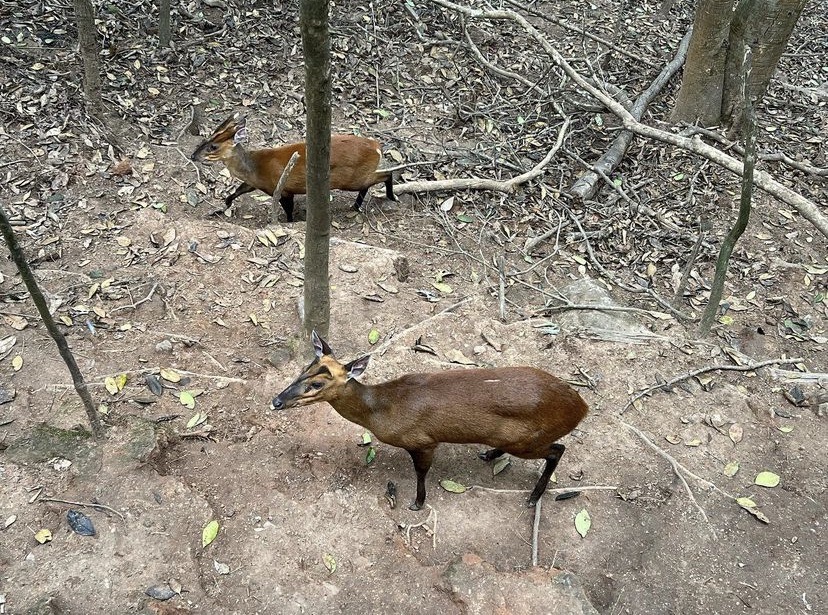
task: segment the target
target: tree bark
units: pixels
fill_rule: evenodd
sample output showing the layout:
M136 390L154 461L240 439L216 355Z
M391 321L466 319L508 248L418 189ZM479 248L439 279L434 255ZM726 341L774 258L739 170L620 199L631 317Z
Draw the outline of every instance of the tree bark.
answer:
M671 118L673 122L687 121L691 123L697 120L704 126L711 126L719 123L721 113L728 40L733 7L735 0L699 0L696 10L692 36L682 79L682 83Z
M73 4L77 23L79 47L83 65L83 82L84 92L89 111L98 115L102 109L99 54L93 7L90 0L73 0Z
M92 400L84 379L63 334L58 328L49 310L47 302L39 287L25 256L17 241L16 236L4 211L0 206L0 229L12 258L16 265L23 281L45 325L48 332L53 339L71 375L76 391L83 403L91 425L93 433L96 438L101 436L103 432L97 409Z
M741 91L745 107L743 111L744 121L745 144L739 213L736 222L722 242L716 264L715 272L708 303L702 317L698 332L699 339L707 335L715 318L723 292L729 261L736 243L743 233L749 221L751 211L756 155L756 140L755 101L759 99L751 91L752 75L752 48L748 45L742 49L744 56L740 64L745 72L742 76Z
M170 15L171 9L170 4L170 0L159 0L159 47L169 47L171 39L171 20Z
M328 0L301 0L300 22L305 65L305 95L307 107L307 158L306 162L307 184L307 217L305 247L304 305L305 311L304 328L308 338L313 329L323 337L327 336L330 317L329 271L330 209L330 146L331 124L330 38L328 22Z
M724 84L722 106L722 116L732 138L741 128L745 108L744 91L741 85L744 71L743 60L747 45L751 48L752 64L749 89L756 102L763 98L778 63L807 0L741 0L737 6L731 23L729 36L730 44L724 74Z

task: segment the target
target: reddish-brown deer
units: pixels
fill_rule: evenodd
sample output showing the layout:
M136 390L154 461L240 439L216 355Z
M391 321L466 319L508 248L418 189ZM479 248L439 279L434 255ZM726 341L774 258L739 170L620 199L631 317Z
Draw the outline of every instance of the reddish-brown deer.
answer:
M286 182L279 198L288 222L293 222L294 194L306 194L306 146L303 141L275 148L248 150L242 145L246 140L246 118L233 115L222 123L210 137L199 145L190 158L195 161L222 161L232 176L242 181L241 185L224 200L227 208L236 198L257 189L272 195L283 172L294 152L299 152L299 157ZM393 191L392 169L386 170L377 169L381 159L380 143L372 139L350 135L332 135L330 154L330 188L339 190L359 192L353 208L360 209L369 188L375 184L384 182L388 200L396 200Z
M556 441L572 431L588 413L587 405L576 391L557 377L533 367L507 367L488 369L453 370L431 373L410 374L377 385L367 385L354 380L367 368L369 357L365 356L344 365L335 359L329 345L313 331L314 360L293 383L272 400L273 407L279 410L326 401L343 417L368 429L382 442L405 449L412 458L417 478L416 498L409 508L419 511L426 498L425 477L431 466L434 452L440 443L477 443L489 445L492 449L478 455L487 462L507 453L521 458L546 460L543 471L528 499L528 506L534 506L541 497L566 447Z

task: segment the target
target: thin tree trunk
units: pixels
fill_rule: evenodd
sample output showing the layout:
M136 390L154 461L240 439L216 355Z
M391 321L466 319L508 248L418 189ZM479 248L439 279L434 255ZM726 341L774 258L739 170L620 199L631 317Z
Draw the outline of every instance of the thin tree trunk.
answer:
M159 0L159 43L160 47L169 47L171 39L171 35L170 0Z
M4 210L0 206L0 229L13 260L50 335L56 343L59 353L63 359L71 375L76 390L84 405L95 437L99 437L102 433L102 428L95 405L92 400L84 379L63 334L58 328L49 310L47 302L40 289L22 250L17 242L16 237Z
M83 65L83 82L84 92L89 111L97 115L102 111L100 76L99 49L97 39L97 33L94 21L94 11L90 0L73 0L73 4L77 22L79 47Z
M731 137L739 133L745 108L744 101L744 92L741 86L744 72L742 64L746 46L750 46L752 57L750 92L756 101L762 100L782 54L807 0L741 0L736 7L731 24L729 37L730 43L724 75L724 86L722 104L722 117Z
M307 107L307 159L306 163L307 181L307 222L306 226L304 298L305 314L304 327L307 337L314 329L324 338L328 333L330 314L330 302L328 272L329 268L330 210L330 147L331 123L330 38L328 24L328 0L301 0L300 21L305 64L305 95Z
M692 123L698 120L704 127L719 124L723 91L723 76L726 63L729 32L734 0L698 0L691 39L681 85L671 117L672 122L684 121Z
M745 101L744 118L745 146L743 161L744 170L742 178L739 213L736 223L722 242L716 264L714 279L711 285L710 299L701 320L698 331L698 338L707 335L715 318L722 295L730 258L736 243L743 233L748 223L751 211L753 184L753 176L756 158L755 145L756 137L755 102L759 99L753 95L751 88L751 47L743 48L744 57L741 63L745 73L742 77L743 81L743 99Z

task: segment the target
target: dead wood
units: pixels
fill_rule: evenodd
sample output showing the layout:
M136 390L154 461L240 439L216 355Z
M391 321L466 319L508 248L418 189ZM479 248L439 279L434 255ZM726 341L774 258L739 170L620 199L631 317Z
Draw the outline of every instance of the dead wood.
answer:
M606 175L611 174L620 163L632 141L633 135L631 131L625 130L618 135L608 150L593 166L593 170L589 171L576 181L570 190L571 194L581 199L591 199L599 189L600 172ZM686 57L692 32L692 27L685 35L681 41L674 57L664 68L658 76L652 83L637 99L629 112L636 120L640 120L647 107L652 101L656 97L685 62Z
M508 20L515 22L534 38L557 66L561 68L579 87L600 101L623 122L624 128L638 135L673 145L707 159L735 174L741 176L743 172L742 162L697 139L688 138L640 123L619 103L611 96L592 84L569 64L540 31L530 24L522 15L510 10L480 10L462 6L448 0L430 0L435 4L453 10L471 19ZM814 202L772 178L767 172L756 170L754 174L755 185L793 208L816 227L828 239L828 219L820 211Z
M431 181L413 181L395 186L395 194L401 194L443 191L474 190L488 190L509 193L513 192L517 186L524 184L542 175L546 167L560 148L567 133L571 120L566 118L560 128L554 145L543 159L529 171L507 180L497 180L485 178L461 178Z

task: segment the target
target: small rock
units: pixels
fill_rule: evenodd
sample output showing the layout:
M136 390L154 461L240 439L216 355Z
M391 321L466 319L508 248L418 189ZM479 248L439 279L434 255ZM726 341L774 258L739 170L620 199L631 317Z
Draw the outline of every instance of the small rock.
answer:
M274 349L268 356L268 362L273 366L278 368L282 366L289 361L290 361L291 357L290 351L287 348L281 347Z
M155 347L156 351L161 352L171 352L173 347L172 343L169 339L165 339L158 343Z

